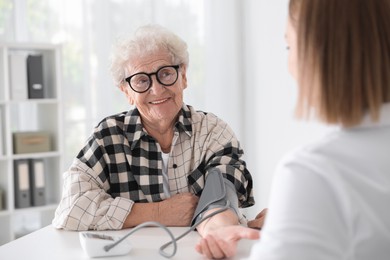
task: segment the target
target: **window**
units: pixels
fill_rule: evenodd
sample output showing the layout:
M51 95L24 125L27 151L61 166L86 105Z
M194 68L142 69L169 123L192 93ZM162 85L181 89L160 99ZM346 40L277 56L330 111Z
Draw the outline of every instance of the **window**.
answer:
M82 146L94 127L103 117L130 109L129 105L124 96L112 83L109 71L109 56L112 44L119 35L131 33L141 25L152 23L158 23L174 31L187 42L190 54L190 63L188 75L191 86L185 93L185 102L196 107L202 104L202 94L204 83L204 72L202 68L204 61L204 27L203 0L189 0L185 1L175 0L116 0L104 1L82 0L6 0L0 2L0 39L6 41L48 42L62 44L62 97L64 105L64 140L66 157L64 169L68 167Z

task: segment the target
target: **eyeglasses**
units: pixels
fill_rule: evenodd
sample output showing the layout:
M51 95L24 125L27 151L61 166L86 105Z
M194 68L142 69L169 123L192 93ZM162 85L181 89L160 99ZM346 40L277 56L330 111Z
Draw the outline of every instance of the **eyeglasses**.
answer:
M126 78L125 81L128 83L132 90L138 93L143 93L147 91L152 85L152 81L151 76L156 74L156 79L161 85L168 86L172 85L177 81L178 77L178 73L179 65L172 65L168 66L164 66L160 68L155 72L151 73L140 72L132 75Z

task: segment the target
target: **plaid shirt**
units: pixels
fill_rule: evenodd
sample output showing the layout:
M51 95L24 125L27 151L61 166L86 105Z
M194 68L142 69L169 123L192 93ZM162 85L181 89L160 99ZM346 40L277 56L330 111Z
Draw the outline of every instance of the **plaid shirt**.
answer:
M76 158L68 171L64 173L64 184L62 198L56 211L53 223L54 227L72 230L89 230L120 229L131 210L133 203L138 202L156 202L166 199L163 188L161 148L154 138L148 135L141 122L139 111L136 108L127 112L114 115L106 118L95 128L94 132ZM212 114L196 111L190 106L184 104L175 125L174 134L168 165L168 175L169 187L171 194L190 192L200 196L205 182L205 178L209 169L216 167L220 169L224 177L235 185L240 207L247 207L254 204L252 189L252 178L246 167L245 163L241 158L243 152L233 132L227 124Z

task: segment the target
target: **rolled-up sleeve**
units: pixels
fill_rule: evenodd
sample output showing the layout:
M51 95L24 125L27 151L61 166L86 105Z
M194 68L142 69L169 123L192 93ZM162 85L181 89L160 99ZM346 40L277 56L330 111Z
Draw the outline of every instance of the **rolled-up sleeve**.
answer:
M246 167L245 162L238 157L242 155L242 150L237 147L232 146L229 142L224 148L219 151L213 156L209 162L208 166L218 168L223 173L225 178L229 180L234 186L237 192L237 196L239 200L239 207L248 207L254 205L253 186L252 178L249 172Z
M192 141L195 151L192 155L192 160L197 163L189 177L190 183L195 191L201 191L204 186L205 177L211 169L216 168L222 173L224 177L234 185L239 203L239 207L248 207L254 205L253 188L253 182L252 177L247 168L246 163L243 159L244 152L240 144L233 131L228 124L211 113L203 114L199 112L192 115Z
M69 230L87 230L91 229L96 230L117 229L121 229L125 220L130 212L134 202L126 198L118 197L114 198L106 192L102 183L91 168L76 159L72 166L68 171L64 173L64 181L62 198L58 207L55 213L55 217L53 223L53 227Z
M228 125L223 122L219 121L219 125L211 133L209 143L209 152L211 155L207 161L206 170L214 167L219 169L223 173L225 178L229 180L234 186L237 192L237 196L239 200L239 207L248 207L254 205L253 186L252 177L246 166L245 162L242 158L244 152L240 147L240 145L233 132Z

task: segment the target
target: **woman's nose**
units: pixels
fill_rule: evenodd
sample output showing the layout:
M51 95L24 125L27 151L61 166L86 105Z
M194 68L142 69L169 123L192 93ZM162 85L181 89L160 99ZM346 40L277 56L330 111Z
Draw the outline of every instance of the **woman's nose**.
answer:
M152 75L151 78L151 86L149 90L149 91L153 91L154 93L158 93L164 90L165 88L165 86L163 85L157 80L156 75Z

